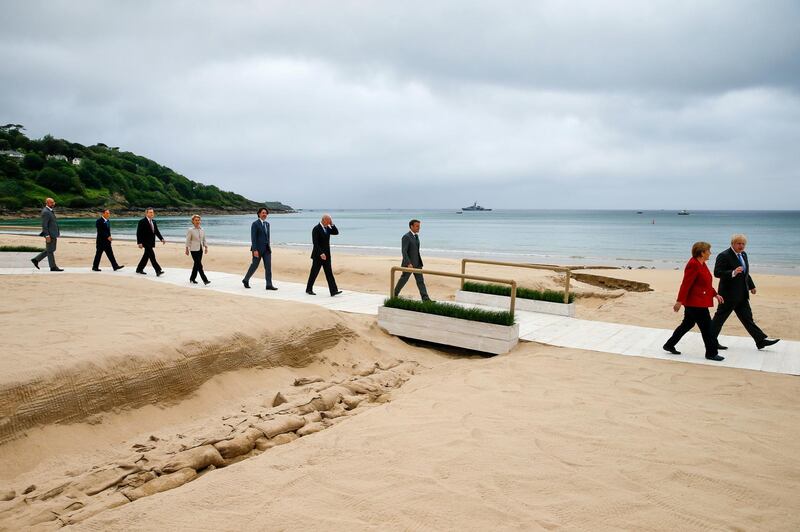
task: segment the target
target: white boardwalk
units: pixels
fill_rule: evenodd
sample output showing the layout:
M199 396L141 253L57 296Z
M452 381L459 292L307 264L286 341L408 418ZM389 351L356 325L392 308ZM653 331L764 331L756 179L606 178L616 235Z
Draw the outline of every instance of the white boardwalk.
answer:
M520 326L520 339L550 345L616 354L737 368L796 375L800 374L800 342L783 340L777 344L759 351L750 337L721 336L720 341L730 349L720 353L726 359L721 362L707 361L704 357L703 343L699 332L690 332L679 343L678 348L683 354L679 356L670 355L660 348L673 331L668 330L578 319L530 312L518 311L516 316ZM64 273L48 272L45 260L41 271L32 267L3 267L24 264L18 257L8 257L0 263L0 275L63 275L67 274L110 275L117 277L132 277L146 281L159 282L199 290L211 290L248 297L292 301L318 305L332 310L362 314L375 315L385 296L381 295L346 291L335 297L330 297L326 287L316 287L317 296L306 295L304 284L275 280L278 291L268 291L264 289L263 269L251 279L251 289L245 289L240 281L243 275L218 272L205 272L211 282L210 286L188 284L189 269L168 268L163 276L157 277L151 270L146 277L135 273L130 266L115 273L108 266L101 272L93 272L88 268L66 268ZM28 261L30 254L23 254Z

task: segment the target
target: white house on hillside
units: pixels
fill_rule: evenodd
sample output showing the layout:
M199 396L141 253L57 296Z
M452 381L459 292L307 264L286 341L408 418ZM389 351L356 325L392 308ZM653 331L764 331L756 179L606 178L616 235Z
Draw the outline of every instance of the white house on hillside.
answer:
M0 150L0 155L5 156L12 158L18 159L22 159L24 158L24 154L18 151L14 150Z
M67 157L63 155L47 155L47 160L57 160L64 161L64 162L68 161Z
M79 166L81 163L81 158L76 157L72 159L71 164L77 166Z

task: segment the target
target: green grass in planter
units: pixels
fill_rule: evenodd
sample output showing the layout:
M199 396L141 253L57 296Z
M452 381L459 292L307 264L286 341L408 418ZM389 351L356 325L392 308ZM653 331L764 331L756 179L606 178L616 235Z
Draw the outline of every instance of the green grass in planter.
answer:
M564 292L552 290L537 290L521 287L517 287L516 294L518 298L525 299L545 301L557 303L564 303ZM507 285L502 285L485 283L481 283L466 281L463 290L471 292L489 294L510 297L511 293L511 287ZM574 293L569 293L569 303L574 302Z
M396 297L392 298L387 298L384 302L384 307L393 308L474 321L500 325L509 326L514 324L514 317L507 311L493 311L481 309L467 308L450 303L437 302L431 301L422 301Z

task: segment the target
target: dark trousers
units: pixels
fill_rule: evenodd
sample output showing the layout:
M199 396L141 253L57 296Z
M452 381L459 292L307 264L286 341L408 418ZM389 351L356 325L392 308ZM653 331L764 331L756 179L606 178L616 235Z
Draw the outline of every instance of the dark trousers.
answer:
M697 324L701 332L705 348L705 356L712 356L718 354L717 341L712 331L712 326L710 312L707 307L684 307L684 316L683 320L675 330L664 346L674 348L683 336Z
M719 334L723 325L733 311L735 312L738 318L748 332L757 344L761 343L767 336L754 322L751 309L748 298L740 301L734 302L725 301L725 303L719 305L712 321L712 332L716 338Z
M105 241L97 244L95 257L94 258L92 268L97 270L99 267L100 261L103 253L107 253L106 254L111 264L114 269L118 269L119 266L116 260L112 249L111 242Z
M422 300L429 300L429 298L425 284L423 274L418 273L414 273L415 280ZM394 296L398 297L402 289L410 278L411 274L410 272L403 272L398 281L394 289Z
M313 291L313 287L319 273L321 267L324 271L328 286L331 295L337 294L335 293L339 291L332 271L332 267L330 257L326 260L323 260L318 257L312 258L312 265L307 284L306 292Z
M199 274L204 283L208 283L208 280L203 270L202 261L203 253L202 249L198 251L190 251L193 261L194 262L192 272L190 276L190 281L195 281L198 274Z
M259 257L252 257L252 261L243 281L247 283L253 274L254 274L258 267L260 262L263 261L264 265L266 285L268 287L272 287L271 260L271 253L259 253Z
M50 242L46 244L46 249L42 252L37 255L34 259L37 263L42 260L47 257L49 266L51 270L57 268L58 268L54 255L57 245L57 238L52 238L51 236Z
M143 246L144 253L140 261L137 266L136 271L141 272L144 268L149 260L156 272L160 272L162 270L156 259L153 247Z

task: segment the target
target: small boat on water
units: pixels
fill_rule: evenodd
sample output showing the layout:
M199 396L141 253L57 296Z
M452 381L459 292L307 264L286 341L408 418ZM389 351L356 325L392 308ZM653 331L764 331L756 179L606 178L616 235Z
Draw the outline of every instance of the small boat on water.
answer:
M681 215L689 215L690 213L686 210L685 209L680 211L676 214Z
M635 213L639 215L643 214L643 211L638 211Z
M463 206L462 211L490 211L493 209L489 208L485 208L477 204L477 202L474 202L472 206L464 207Z

